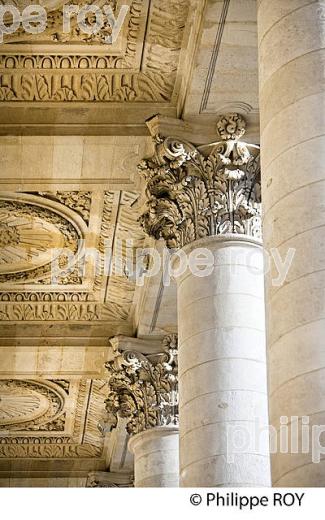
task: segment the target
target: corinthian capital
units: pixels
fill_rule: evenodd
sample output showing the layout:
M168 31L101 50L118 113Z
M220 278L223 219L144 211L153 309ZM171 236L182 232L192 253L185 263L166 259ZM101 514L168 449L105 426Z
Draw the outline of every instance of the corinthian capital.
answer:
M169 137L163 138L157 135L154 156L141 162L139 166L139 171L146 181L147 208L140 220L143 227L147 233L157 239L164 238L169 248L181 247L203 237L229 233L244 234L260 237L260 219L261 203L259 147L240 141L245 132L245 121L240 115L232 113L224 116L219 120L217 126L221 141L198 147L190 143Z
M117 427L118 417L128 419L126 428L129 434L135 434L154 427L178 424L178 396L177 353L177 335L170 335L163 339L161 352L152 354L144 354L134 350L119 350L117 342L111 342L114 353L113 359L106 364L109 374L109 383L110 391L106 401L106 408L108 415L108 420L105 424L109 424L111 429Z

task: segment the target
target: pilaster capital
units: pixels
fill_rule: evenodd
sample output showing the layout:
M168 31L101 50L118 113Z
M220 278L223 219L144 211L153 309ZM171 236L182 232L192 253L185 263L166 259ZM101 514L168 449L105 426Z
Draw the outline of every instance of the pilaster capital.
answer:
M158 426L178 425L178 375L177 352L177 335L173 334L163 338L160 352L145 354L136 350L122 350L118 348L118 343L112 341L113 358L105 364L109 374L109 385L110 391L106 401L106 408L108 415L106 423L112 429L116 427L119 417L127 419L126 429L129 434L136 434Z
M121 488L134 487L134 476L126 473L116 473L101 471L103 472L92 472L88 474L87 480L86 487L93 488L114 488L116 487Z
M261 198L260 175L260 146L248 144L240 140L245 132L245 120L238 114L232 113L221 117L216 125L221 140L210 144L197 147L187 141L176 138L155 136L155 153L151 158L142 160L138 168L146 183L146 208L140 220L145 231L156 239L164 238L169 248L178 248L204 237L230 233L249 235L257 238L261 237Z

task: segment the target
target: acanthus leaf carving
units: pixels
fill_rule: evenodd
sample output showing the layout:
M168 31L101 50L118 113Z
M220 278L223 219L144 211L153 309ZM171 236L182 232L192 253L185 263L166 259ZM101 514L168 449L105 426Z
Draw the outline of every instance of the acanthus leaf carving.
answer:
M145 231L156 239L165 238L168 248L178 248L204 237L230 233L250 235L259 238L261 234L261 212L260 161L259 147L239 141L245 130L245 121L238 114L228 114L219 120L218 127L222 141L203 146L197 148L190 143L168 137L164 139L157 135L154 157L141 161L139 171L146 181L147 208L140 220Z
M40 444L42 443L24 444L17 443L9 444L2 444L0 439L0 458L10 459L11 458L86 458L101 457L103 451L103 447L94 446L90 444L72 444L61 442L63 443Z
M119 417L127 419L126 429L129 434L136 434L157 426L178 425L178 374L177 351L177 336L173 334L164 339L162 352L158 354L146 355L136 351L127 350L121 353L113 345L115 358L106 364L109 374L109 380L108 384L110 389L106 402L106 409L107 413L106 426L110 429L116 428Z

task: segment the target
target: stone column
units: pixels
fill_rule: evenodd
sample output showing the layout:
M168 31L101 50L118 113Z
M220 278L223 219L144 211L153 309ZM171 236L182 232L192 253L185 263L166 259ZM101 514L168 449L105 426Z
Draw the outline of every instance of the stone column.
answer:
M218 122L220 142L198 148L187 142L157 137L155 157L140 163L140 170L146 179L148 206L141 222L148 233L158 239L163 237L170 249L179 249L172 262L174 270L178 269L180 273L177 277L179 344L180 486L268 486L270 482L265 351L263 254L260 237L259 147L239 141L245 130L245 121L236 114L229 114ZM181 269L185 257L187 265Z
M111 390L106 402L106 407L108 414L107 424L112 428L117 426L118 417L127 418L126 430L130 434L129 449L134 455L134 487L179 487L179 444L178 421L178 384L177 361L177 338L174 334L164 338L163 345L159 352L143 353L136 350L129 350L132 340L124 338L111 341L113 348L113 359L106 364L110 375L109 386ZM140 344L144 344L144 351L148 352L148 342L133 339L133 343L136 349ZM128 351L123 349L123 344L128 346Z
M142 432L131 437L129 443L129 448L134 455L135 471L135 487L179 487L179 436L178 427L164 426L166 427L156 427Z
M262 166L262 187L264 211L264 239L267 250L274 248L283 259L289 254L296 253L285 281L282 285L272 283L273 272L266 279L270 409L270 420L277 432L288 423L288 438L296 437L297 447L289 442L289 453L275 453L272 458L272 478L274 486L325 486L325 460L323 455L319 463L313 463L311 445L307 438L308 422L310 428L325 425L325 345L324 341L325 305L325 166L325 7L323 1L290 0L285 2L281 0L260 0L258 7L259 63ZM305 449L303 454L301 431L305 431Z

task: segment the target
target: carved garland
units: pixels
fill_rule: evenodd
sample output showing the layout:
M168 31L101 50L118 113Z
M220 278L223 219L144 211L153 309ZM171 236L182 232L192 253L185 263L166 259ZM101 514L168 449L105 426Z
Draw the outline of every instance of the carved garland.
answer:
M190 143L171 138L156 137L155 155L151 159L143 160L139 166L139 172L146 179L147 209L140 220L145 232L157 239L164 238L169 248L181 247L203 237L229 233L237 233L260 237L261 233L261 200L259 147L245 143L239 140L245 131L245 121L237 114L229 114L219 119L218 130L222 141L198 148Z
M83 219L87 225L89 224L91 204L91 192L87 191L58 191L54 192L35 192L35 194L45 198L59 202L79 214Z
M109 381L110 392L106 401L106 408L108 415L105 425L111 430L117 426L118 417L127 418L127 424L126 429L129 434L135 434L157 426L174 425L178 424L178 396L177 355L177 335L166 336L163 343L164 347L163 353L152 355L144 355L135 351L125 351L121 353L116 350L114 359L106 364L110 376Z

